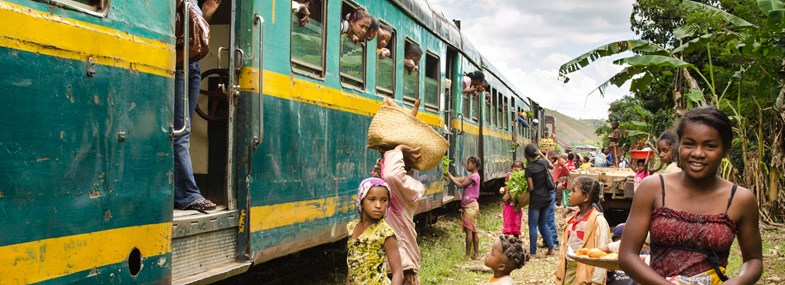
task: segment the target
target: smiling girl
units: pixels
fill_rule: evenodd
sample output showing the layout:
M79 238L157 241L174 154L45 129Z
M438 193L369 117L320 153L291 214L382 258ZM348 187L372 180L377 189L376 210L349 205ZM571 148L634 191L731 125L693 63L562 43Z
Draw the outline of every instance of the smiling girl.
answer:
M733 138L732 123L726 115L714 107L700 107L690 111L681 119L677 131L679 142L677 152L683 171L645 179L640 185L634 197L631 211L624 229L619 255L621 268L640 284L753 284L760 278L762 270L762 256L758 206L753 193L717 176L722 159L728 156ZM739 275L729 279L725 273L731 246L737 237L743 261ZM649 230L651 234L651 263L648 267L638 255Z

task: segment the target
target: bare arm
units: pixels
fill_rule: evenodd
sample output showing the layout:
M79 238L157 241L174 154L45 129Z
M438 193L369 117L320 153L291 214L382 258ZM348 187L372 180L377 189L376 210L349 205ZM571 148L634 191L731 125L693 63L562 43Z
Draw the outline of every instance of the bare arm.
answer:
M624 229L623 236L619 251L619 265L632 279L641 284L656 284L669 285L670 283L643 262L639 256L640 252L649 230L650 226L652 210L656 207L656 198L660 193L660 183L659 179L647 179L642 182L634 196L630 212Z
M221 3L221 0L208 0L203 3L203 4L201 8L203 12L203 18L209 23L212 17L212 16L218 8Z
M737 192L732 207L741 212L737 225L739 225L738 238L738 243L741 250L743 262L739 275L726 281L724 284L754 284L760 279L762 272L762 258L761 239L759 225L759 212L755 197L752 192L741 187Z
M475 182L467 177L462 178L458 178L454 177L451 173L447 172L446 174L445 172L445 177L449 179L455 185L460 188L465 188L473 184Z
M403 285L403 274L402 263L397 243L395 236L390 236L385 239L384 245L388 263L390 266L393 275L391 285Z
M407 177L404 159L407 151L419 151L419 149L413 149L406 147L399 146L392 150L385 152L384 156L385 158L382 168L382 176L387 183L390 184L396 193L392 193L395 195L399 195L407 202L415 201L421 194L418 190L407 186L406 180L414 178ZM407 184L412 186L412 183Z

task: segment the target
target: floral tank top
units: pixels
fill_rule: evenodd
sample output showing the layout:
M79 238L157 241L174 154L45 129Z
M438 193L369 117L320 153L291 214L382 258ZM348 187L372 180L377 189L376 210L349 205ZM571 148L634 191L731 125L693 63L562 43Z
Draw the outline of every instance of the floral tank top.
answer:
M347 259L348 273L350 284L390 284L391 280L387 276L385 265L386 255L384 244L387 237L394 236L394 232L384 219L380 220L376 223L371 225L355 239L351 236L353 231L361 220L357 219L347 224L349 236L347 243L348 252Z
M726 267L731 246L737 232L737 225L727 216L727 210L730 206L737 187L733 186L725 213L709 215L694 214L670 209L665 206L665 189L662 175L660 175L662 186L662 206L653 210L650 228L651 240L651 268L663 277L680 276L693 276L714 269L709 258L711 252L716 253L718 263L722 268Z

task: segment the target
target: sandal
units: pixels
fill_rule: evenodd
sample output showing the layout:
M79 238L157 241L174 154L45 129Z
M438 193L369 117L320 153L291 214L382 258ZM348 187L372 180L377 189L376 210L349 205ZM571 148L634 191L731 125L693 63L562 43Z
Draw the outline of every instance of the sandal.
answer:
M195 210L206 214L208 210L213 210L217 208L216 204L206 199L202 198L200 199L195 201L183 209L186 210Z

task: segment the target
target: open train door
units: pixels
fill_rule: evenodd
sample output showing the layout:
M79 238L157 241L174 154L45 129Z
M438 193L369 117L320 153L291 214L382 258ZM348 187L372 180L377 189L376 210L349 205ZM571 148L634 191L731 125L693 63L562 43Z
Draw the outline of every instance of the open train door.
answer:
M456 114L461 112L455 108L458 106L457 101L460 97L462 85L461 83L462 77L458 71L458 67L460 63L457 50L448 46L446 57L446 76L451 82L443 96L442 102L444 102L444 114L445 134L446 138L450 145L447 156L454 160L461 160L456 155L456 142L457 132L462 130L456 128L454 122ZM445 194L443 197L443 204L446 204L456 199L455 186L451 183L445 183ZM455 164L461 161L453 161L449 169L451 173L455 173Z
M262 62L259 58L263 21L259 13L262 1L223 0L210 21L210 53L200 61L202 77L200 95L192 121L190 149L195 180L203 196L219 205L217 209L201 213L194 211L174 211L172 241L172 284L200 284L214 282L246 271L252 263L248 247L248 174L252 166L249 162L252 158L256 148L261 142L262 130L260 90L260 69Z

